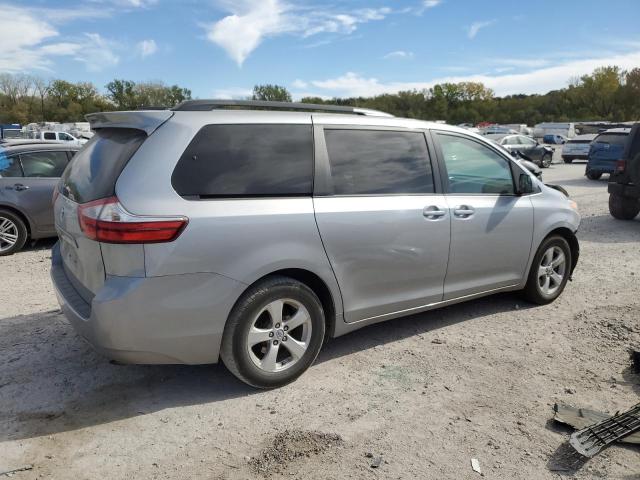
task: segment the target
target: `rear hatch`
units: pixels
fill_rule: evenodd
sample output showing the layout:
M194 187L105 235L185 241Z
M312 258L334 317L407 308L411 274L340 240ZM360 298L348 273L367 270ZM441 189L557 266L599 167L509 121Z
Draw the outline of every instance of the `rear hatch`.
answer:
M115 195L115 183L128 162L148 136L144 131L131 128L100 128L91 140L76 154L64 173L58 186L58 194L54 206L55 222L60 241L60 249L65 273L83 299L89 303L99 288L104 284L105 272L100 243L90 239L85 235L80 227L78 212L79 205Z
M598 165L615 167L615 162L622 157L628 135L628 133L603 133L594 139L591 145L589 155L589 162L594 163Z

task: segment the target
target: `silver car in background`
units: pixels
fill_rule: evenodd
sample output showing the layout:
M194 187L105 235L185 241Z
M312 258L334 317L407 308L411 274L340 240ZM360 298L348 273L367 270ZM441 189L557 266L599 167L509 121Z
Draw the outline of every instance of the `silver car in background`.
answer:
M457 127L393 117L380 112L344 107L287 103L196 100L186 102L171 110L99 113L87 116L96 134L76 156L63 175L54 207L59 240L52 255L52 277L61 307L77 331L107 357L126 363L214 363L221 359L233 374L250 385L269 389L293 381L313 363L324 341L367 325L503 291L521 291L531 301L542 305L558 298L577 264L579 249L575 234L581 221L575 204L561 193L545 186L501 149L480 136Z

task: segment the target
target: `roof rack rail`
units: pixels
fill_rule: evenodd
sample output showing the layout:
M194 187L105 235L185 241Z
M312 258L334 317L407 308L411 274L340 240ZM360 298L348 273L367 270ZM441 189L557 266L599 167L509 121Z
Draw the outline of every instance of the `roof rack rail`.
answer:
M242 100L214 100L188 100L181 103L172 109L174 111L208 111L216 109L221 109L237 107L248 109L285 110L313 111L350 114L385 117L393 117L393 115L380 111L357 107L306 103L292 102L268 101Z

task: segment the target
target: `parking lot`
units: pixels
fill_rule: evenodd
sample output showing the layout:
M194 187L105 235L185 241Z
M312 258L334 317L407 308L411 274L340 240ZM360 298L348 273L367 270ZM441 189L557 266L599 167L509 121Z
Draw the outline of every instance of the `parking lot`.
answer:
M544 307L528 305L515 294L503 294L368 327L327 343L313 367L292 385L272 391L257 391L239 382L222 366L133 366L109 364L77 336L60 313L48 276L51 240L0 260L0 405L0 472L23 468L14 478L420 478L476 478L470 460L476 458L486 478L556 478L560 475L574 475L578 478L640 478L638 447L613 446L586 463L568 467L565 447L569 431L552 422L555 401L608 412L625 410L639 401L640 377L631 373L628 348L640 345L640 218L630 222L616 221L608 214L606 180L590 181L583 176L585 163L563 164L557 161L542 173L546 182L562 184L579 204L583 220L579 235L581 255L574 279L556 302Z

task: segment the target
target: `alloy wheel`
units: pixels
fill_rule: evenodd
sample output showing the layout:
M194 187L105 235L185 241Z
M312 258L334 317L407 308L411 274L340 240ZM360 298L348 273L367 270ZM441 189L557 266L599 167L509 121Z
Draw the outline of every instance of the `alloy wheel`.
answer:
M541 258L540 264L538 270L538 284L543 294L551 296L561 287L566 271L566 257L562 249L556 246L551 246L544 254Z
M312 328L311 316L303 304L293 299L278 299L267 304L254 318L247 336L246 343L251 360L259 369L270 373L279 372L289 368L297 363L307 351L311 340Z
M4 252L14 247L14 246L18 240L19 233L17 225L9 219L4 217L0 217L0 252Z

